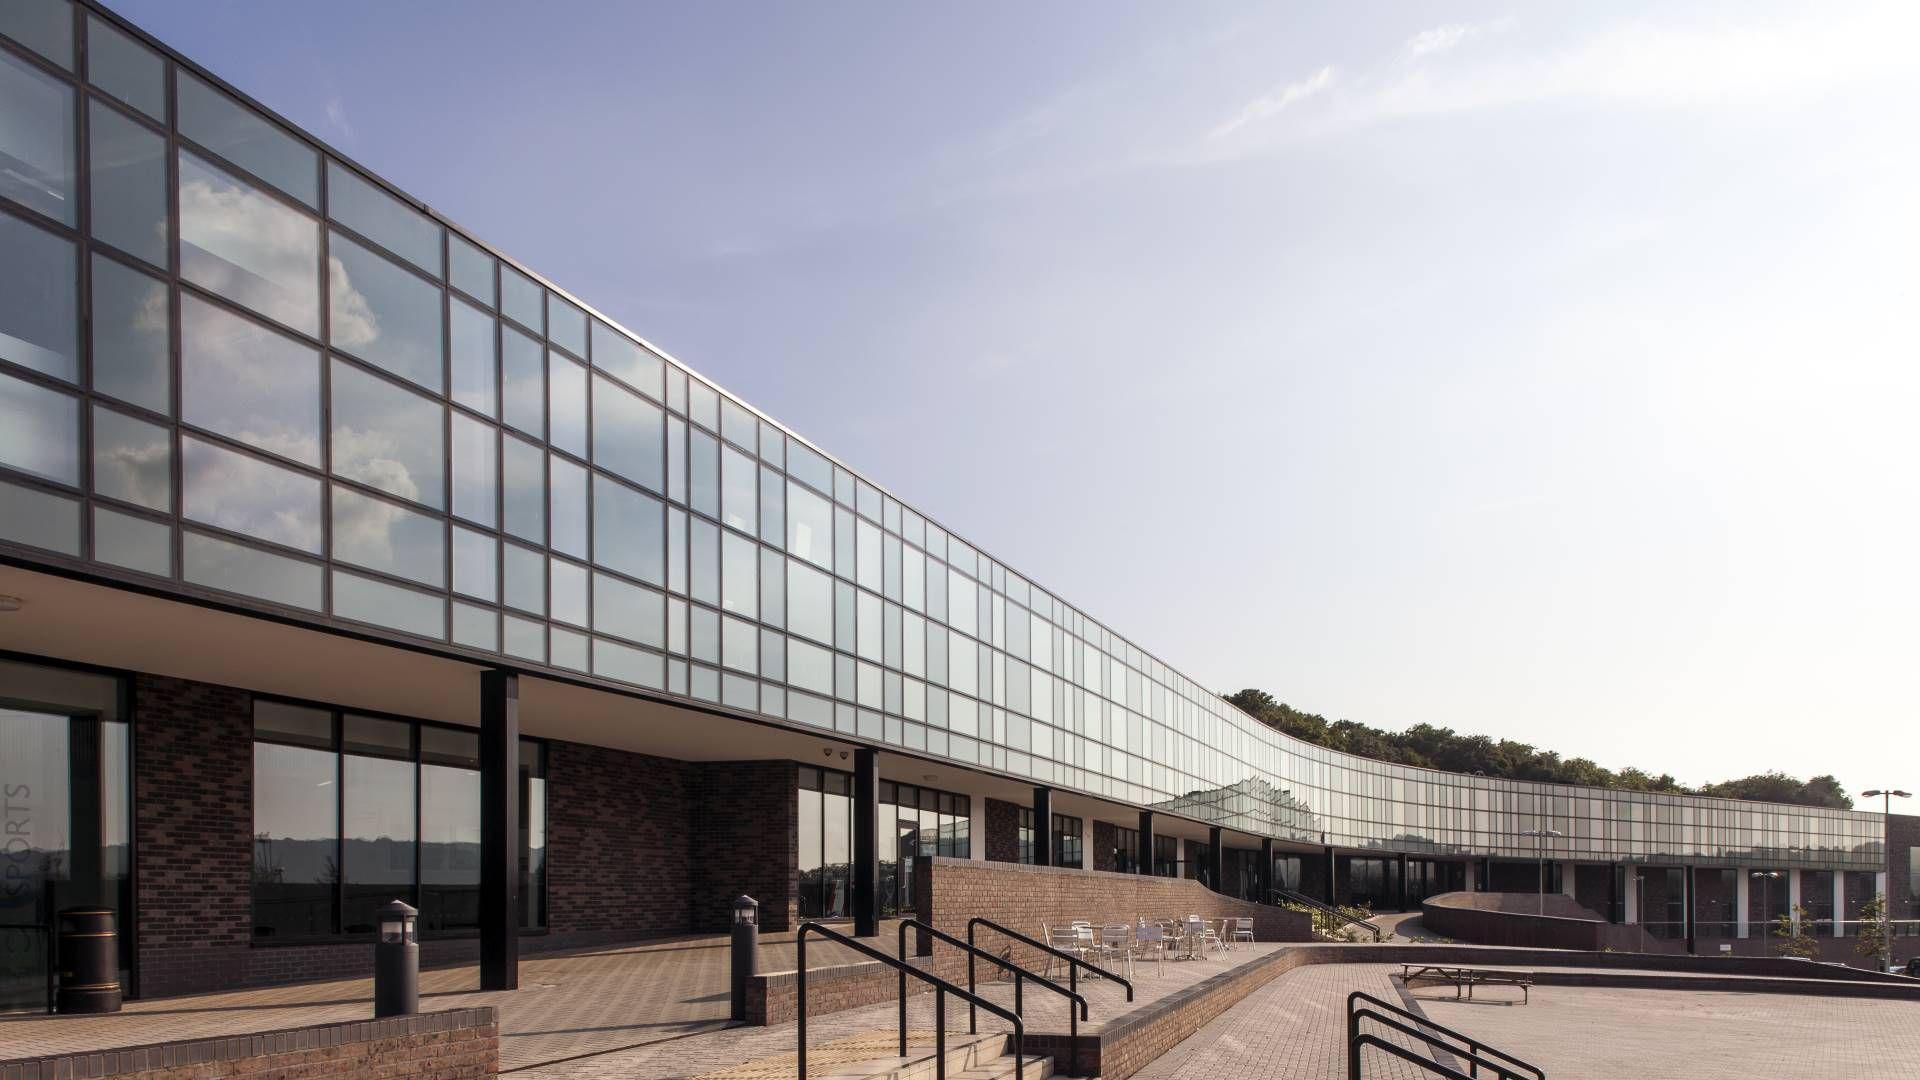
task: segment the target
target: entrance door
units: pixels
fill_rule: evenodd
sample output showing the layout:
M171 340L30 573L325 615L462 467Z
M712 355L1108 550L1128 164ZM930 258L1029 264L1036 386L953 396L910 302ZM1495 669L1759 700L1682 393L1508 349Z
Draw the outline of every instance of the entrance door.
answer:
M130 928L125 924L128 857L126 783L126 725L91 717L0 707L0 1010L45 1009L50 963L50 945L57 911L73 906L101 906L115 909L122 948L121 977L125 984Z

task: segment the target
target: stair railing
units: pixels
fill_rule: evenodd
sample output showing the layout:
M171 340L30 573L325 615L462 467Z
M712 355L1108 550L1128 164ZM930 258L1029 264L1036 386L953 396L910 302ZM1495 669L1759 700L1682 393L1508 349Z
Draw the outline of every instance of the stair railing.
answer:
M1362 1080L1361 1063L1361 1051L1366 1047L1374 1047L1410 1063L1429 1073L1453 1080L1473 1080L1470 1075L1448 1067L1371 1034L1362 1034L1349 1041L1347 1080Z
M951 993L1010 1022L1013 1028L1016 1071L1014 1080L1024 1080L1024 1024L1017 1014L916 966L814 921L801 923L796 937L797 1045L797 1080L806 1080L807 980L806 944L810 933L831 940L928 984L935 989L936 1080L946 1080L945 995ZM901 981L901 999L898 1040L900 1057L906 1057L907 1039L905 1000L905 977Z
M1016 964L915 918L901 919L898 929L900 959L906 960L906 934L910 927L967 952L968 962L967 990L977 994L976 959L983 959L1014 975L1014 1013L1024 1017L1023 981L1029 980L1062 996L1068 1003L1070 1034L1070 1055L1077 1054L1078 1023L1088 1017L1088 1005L1083 996L1043 976L1030 972ZM977 1033L977 1008L969 1001L969 1033ZM900 976L900 1008L904 1027L905 995L905 975L903 971ZM1069 1075L1074 1075L1075 1062L1069 1061L1064 1071Z
M1078 971L1083 968L1101 977L1107 978L1125 987L1127 1000L1130 1004L1134 999L1134 988L1130 981L1104 968L983 917L974 917L967 923L967 939L970 946L975 944L976 928L982 926L1062 960L1068 964L1070 990L1077 996Z
M1313 899L1297 892L1285 889L1275 889L1274 894L1288 903L1300 905L1321 913L1349 925L1359 926L1371 932L1376 943L1385 939L1381 928L1363 919L1357 918L1338 908Z
M1348 1031L1350 1057L1356 1056L1352 1048L1360 1035L1360 1019L1369 1017L1415 1038L1469 1059L1470 1076L1478 1078L1480 1067L1484 1065L1499 1074L1500 1080L1546 1080L1546 1074L1537 1066L1492 1047L1472 1037L1362 991L1353 991L1347 997ZM1402 1017L1441 1035L1458 1041L1459 1046L1450 1045L1434 1037L1409 1027L1392 1017ZM1375 1008L1358 1007L1362 1000Z

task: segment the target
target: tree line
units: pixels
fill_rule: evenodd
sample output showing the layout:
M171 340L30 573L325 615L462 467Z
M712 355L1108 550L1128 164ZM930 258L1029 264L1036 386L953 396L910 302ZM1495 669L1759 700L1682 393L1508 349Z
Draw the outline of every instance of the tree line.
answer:
M1652 774L1633 766L1614 771L1585 758L1564 759L1557 753L1512 740L1462 734L1424 722L1395 733L1346 719L1330 721L1319 715L1295 709L1262 690L1248 687L1224 699L1273 728L1313 744L1387 762L1509 779L1567 783L1653 792L1715 796L1851 810L1853 803L1834 776L1823 775L1804 781L1778 771L1694 787L1683 785L1668 773Z

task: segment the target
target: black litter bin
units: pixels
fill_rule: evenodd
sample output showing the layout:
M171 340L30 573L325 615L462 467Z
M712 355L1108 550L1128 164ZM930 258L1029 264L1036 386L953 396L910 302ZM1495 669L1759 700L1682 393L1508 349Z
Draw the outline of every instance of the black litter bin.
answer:
M64 1014L90 1014L119 1012L122 1006L123 990L118 978L118 945L113 910L101 908L72 908L59 912L59 983L56 1000L57 1011Z

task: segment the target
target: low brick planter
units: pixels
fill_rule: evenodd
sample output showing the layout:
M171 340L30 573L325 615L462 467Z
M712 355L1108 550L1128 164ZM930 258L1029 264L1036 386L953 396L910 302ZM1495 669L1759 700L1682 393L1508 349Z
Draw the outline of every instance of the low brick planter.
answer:
M210 1080L214 1078L259 1076L264 1077L417 1077L452 1080L495 1075L499 1065L497 1015L493 1007L477 1007L374 1020L344 1022L257 1033L186 1040L129 1048L0 1061L0 1080L76 1077L134 1077L158 1080Z

